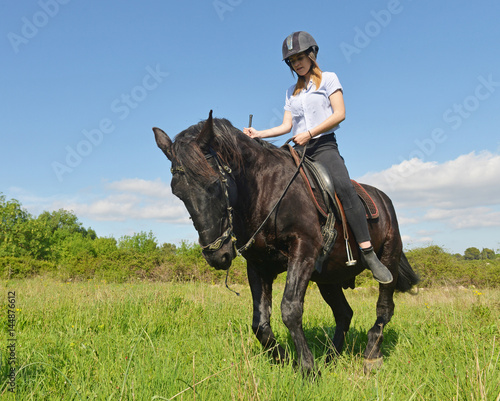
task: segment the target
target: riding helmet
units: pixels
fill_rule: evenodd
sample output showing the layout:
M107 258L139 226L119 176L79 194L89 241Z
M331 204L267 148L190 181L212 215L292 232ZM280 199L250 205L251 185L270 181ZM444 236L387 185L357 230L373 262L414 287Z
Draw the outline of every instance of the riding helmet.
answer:
M306 51L313 51L315 58L319 50L319 47L313 37L308 33L304 31L298 31L291 34L285 39L283 43L282 50L283 60L289 63L288 58L293 55Z

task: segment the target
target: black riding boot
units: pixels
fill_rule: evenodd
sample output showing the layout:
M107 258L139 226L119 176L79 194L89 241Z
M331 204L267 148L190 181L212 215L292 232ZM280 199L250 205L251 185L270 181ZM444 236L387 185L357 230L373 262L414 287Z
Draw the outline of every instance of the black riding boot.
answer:
M360 254L363 264L371 270L375 280L382 284L388 284L393 281L393 277L391 273L387 267L381 263L374 251L372 246L368 247L370 248L362 249Z

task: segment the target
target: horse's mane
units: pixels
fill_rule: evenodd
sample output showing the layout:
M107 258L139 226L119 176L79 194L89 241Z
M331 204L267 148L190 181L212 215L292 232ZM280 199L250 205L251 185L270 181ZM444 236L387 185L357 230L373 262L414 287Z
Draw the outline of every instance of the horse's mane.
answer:
M212 145L216 151L219 158L226 164L232 166L233 169L243 169L245 160L244 159L243 149L249 146L257 147L266 152L274 154L277 156L283 154L283 150L268 142L260 139L251 139L236 128L227 119L219 118L213 118L214 139ZM207 120L205 120L191 126L178 134L175 138L173 145L173 154L178 163L190 172L194 177L209 178L216 174L210 166L202 150L197 142L197 138Z

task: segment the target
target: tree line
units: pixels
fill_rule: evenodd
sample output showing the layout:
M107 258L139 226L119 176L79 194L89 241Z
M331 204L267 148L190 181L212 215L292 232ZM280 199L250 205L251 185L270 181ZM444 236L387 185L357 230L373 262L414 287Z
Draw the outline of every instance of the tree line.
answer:
M202 256L200 245L183 242L179 245L167 243L160 244L152 232L140 232L130 236L126 235L116 239L112 237L99 237L92 228L85 228L74 213L63 209L34 216L27 212L16 199L8 199L0 193L0 277L6 279L32 277L44 275L63 280L79 280L90 279L120 282L131 280L155 280L170 281L201 280L211 282L221 282L225 274L209 267ZM440 247L434 245L406 251L409 261L421 277L421 286L440 285L500 286L500 256L490 249L470 247L462 254L450 254ZM242 284L246 282L245 260L238 256L231 267L231 280ZM360 285L371 285L371 276L366 272L357 278Z

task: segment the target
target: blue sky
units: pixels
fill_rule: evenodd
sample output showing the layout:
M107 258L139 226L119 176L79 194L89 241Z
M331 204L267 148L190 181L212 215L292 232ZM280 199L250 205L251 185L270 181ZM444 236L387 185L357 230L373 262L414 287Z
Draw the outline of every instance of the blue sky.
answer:
M207 116L212 108L216 117L226 117L239 129L247 125L250 112L254 115L253 125L260 130L281 122L285 92L294 80L281 58L281 42L291 31L306 30L314 36L320 47L318 61L323 70L336 72L344 88L347 118L336 135L352 178L380 187L394 200L406 248L436 244L452 252L462 252L470 246L500 249L500 54L498 50L500 6L499 1L430 1L402 0L354 2L233 0L149 1L42 0L30 2L3 2L0 17L0 49L2 69L0 80L0 171L0 191L9 198L17 198L31 214L62 208L74 211L84 226L94 228L100 236L120 236L151 230L161 242L197 241L197 236L181 203L170 194L170 164L155 145L151 127L159 126L172 136Z

